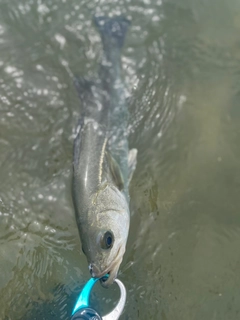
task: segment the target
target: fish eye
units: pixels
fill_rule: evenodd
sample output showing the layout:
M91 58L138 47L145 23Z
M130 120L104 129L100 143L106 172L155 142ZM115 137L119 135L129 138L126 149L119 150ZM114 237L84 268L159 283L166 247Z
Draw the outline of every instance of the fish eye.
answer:
M102 249L110 249L113 245L114 240L114 236L113 236L112 232L108 231L106 232L105 232L101 239L100 244Z

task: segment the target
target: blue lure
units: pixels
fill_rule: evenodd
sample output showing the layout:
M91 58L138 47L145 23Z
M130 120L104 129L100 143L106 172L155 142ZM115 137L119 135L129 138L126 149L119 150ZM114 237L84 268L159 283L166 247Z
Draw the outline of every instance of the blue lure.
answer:
M88 308L89 306L89 301L91 292L93 288L93 287L98 280L100 280L100 278L91 278L85 285L82 290L77 301L73 310L72 315L78 311L79 309L84 308ZM106 278L108 277L108 273L107 275L103 277Z

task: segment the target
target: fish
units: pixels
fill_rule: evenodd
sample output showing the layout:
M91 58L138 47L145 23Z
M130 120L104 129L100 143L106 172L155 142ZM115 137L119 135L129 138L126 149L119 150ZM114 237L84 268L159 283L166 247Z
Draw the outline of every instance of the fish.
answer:
M103 49L101 62L96 76L94 80L83 78L76 78L75 83L79 97L82 103L83 111L77 127L77 133L74 141L73 164L73 175L72 194L76 220L82 245L82 250L87 259L91 276L95 278L103 278L107 273L108 277L101 281L103 287L109 287L116 279L126 248L130 222L129 198L129 185L137 163L137 148L129 150L128 139L128 110L125 95L125 87L122 77L121 52L130 22L124 16L116 16L112 18L103 16L92 18L100 34Z

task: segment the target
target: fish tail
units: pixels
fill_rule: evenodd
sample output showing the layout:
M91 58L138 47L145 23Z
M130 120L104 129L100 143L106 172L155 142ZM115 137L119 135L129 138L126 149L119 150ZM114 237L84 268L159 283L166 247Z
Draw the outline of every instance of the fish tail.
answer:
M129 20L122 16L118 16L111 18L103 16L97 16L99 17L94 16L93 20L98 29L102 39L103 43L104 44L108 44L110 41L111 45L115 45L120 48L124 47L123 46L127 30L130 24Z
M94 84L93 81L87 79L83 77L77 77L77 75L74 79L74 81L75 87L78 93L78 95L81 101L84 103L89 100L92 96L92 88Z

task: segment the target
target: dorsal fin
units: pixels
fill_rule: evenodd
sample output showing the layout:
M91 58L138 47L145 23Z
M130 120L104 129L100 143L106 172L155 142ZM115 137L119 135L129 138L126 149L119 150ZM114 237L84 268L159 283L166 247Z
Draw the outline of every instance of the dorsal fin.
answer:
M73 165L75 170L77 170L78 162L79 164L80 153L81 135L81 131L84 123L84 119L82 116L79 121L76 130L76 136L74 140L74 146L73 161Z
M109 151L106 151L105 155L106 157L107 163L114 182L120 191L123 190L124 186L124 182L122 174L119 166L116 160L114 159Z

